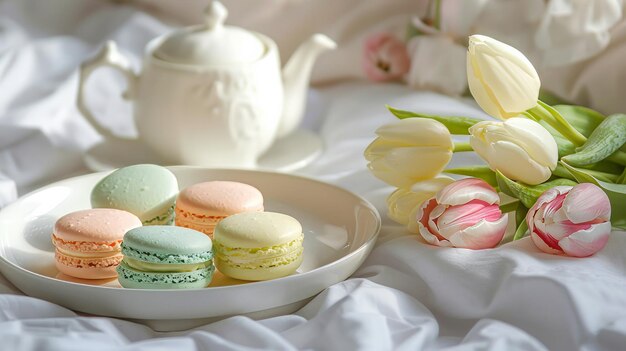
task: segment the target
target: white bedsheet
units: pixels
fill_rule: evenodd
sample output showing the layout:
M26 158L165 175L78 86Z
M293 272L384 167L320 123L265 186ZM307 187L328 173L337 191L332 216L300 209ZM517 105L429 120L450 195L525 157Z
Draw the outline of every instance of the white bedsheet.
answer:
M384 199L392 189L373 177L366 169L362 151L374 137L374 129L393 118L384 108L384 104L433 113L482 117L482 112L464 102L431 93L411 91L400 85L372 85L360 83L343 83L320 88L310 93L310 113L305 125L320 132L327 146L324 155L299 173L337 184L361 195L376 205L383 217L383 227L375 249L351 279L326 289L304 308L293 314L257 321L238 316L184 332L157 333L144 326L116 319L80 316L60 306L24 296L0 275L0 350L183 350L250 349L383 350L618 350L626 348L626 232L614 232L605 250L588 259L573 259L543 254L527 238L492 250L472 250L429 247L386 218ZM120 40L122 49L138 63L143 42L168 28L145 14L117 8L106 9L86 19L74 32L44 40L30 38L24 45L22 26L0 14L0 26L11 27L0 40L0 53L14 42L19 44L0 55L0 206L14 199L16 194L56 179L86 172L80 154L100 139L86 124L73 106L77 76L76 65L90 55L104 36ZM132 133L132 126L126 118L129 108L117 100L119 80L103 74L93 81L94 107L122 133ZM453 162L459 165L477 160L456 155ZM116 10L118 22L112 24L104 20Z

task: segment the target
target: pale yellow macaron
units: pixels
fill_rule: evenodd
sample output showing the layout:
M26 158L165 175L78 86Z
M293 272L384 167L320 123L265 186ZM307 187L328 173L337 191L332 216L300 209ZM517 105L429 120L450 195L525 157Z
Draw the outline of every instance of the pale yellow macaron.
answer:
M293 217L283 214L271 212L249 212L232 215L219 222L214 233L215 263L218 270L225 275L237 279L257 281L262 280L268 280L286 276L295 272L302 262L303 256L303 241L304 237L301 224Z

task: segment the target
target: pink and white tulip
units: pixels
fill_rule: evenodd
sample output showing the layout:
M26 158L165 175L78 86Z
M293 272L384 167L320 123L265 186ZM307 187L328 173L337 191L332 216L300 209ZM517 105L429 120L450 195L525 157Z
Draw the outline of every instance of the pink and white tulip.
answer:
M399 79L410 70L410 58L405 44L391 34L387 33L377 33L367 38L364 45L362 65L367 78L373 81L383 81Z
M447 186L438 192L436 196L423 203L417 214L419 232L425 241L433 245L475 249L493 248L502 240L507 227L508 216L502 213L499 207L500 200L496 191L482 179L469 178L457 181Z
M546 253L557 254L563 254L575 257L584 257L592 255L602 249L607 243L611 229L610 217L611 213L611 206L607 195L596 185L589 183L584 183L573 186L558 186L544 192L527 214L526 219L532 240L537 247Z

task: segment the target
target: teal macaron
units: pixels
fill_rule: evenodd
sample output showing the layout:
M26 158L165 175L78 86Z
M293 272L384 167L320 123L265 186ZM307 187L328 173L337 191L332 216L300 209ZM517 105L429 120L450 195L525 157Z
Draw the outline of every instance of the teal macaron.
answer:
M174 207L179 188L177 180L174 174L164 167L150 164L141 164L121 168L104 177L93 189L91 193L91 203L93 208L112 208L126 211L138 216L144 225L157 225L172 224L174 219Z
M117 268L118 280L123 287L139 289L177 289L204 288L210 284L215 269L213 265L213 247L211 239L203 233L191 229L172 226L145 226L132 229L125 234L121 247L123 258L122 262Z

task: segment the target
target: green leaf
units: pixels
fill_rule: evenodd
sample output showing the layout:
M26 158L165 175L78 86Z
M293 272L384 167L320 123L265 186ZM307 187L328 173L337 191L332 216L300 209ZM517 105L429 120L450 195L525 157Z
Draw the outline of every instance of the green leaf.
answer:
M622 114L615 114L608 117L600 124L593 131L582 147L578 148L576 153L562 157L564 161L573 166L584 166L599 162L605 159L620 149L626 142L626 115Z
M554 179L544 183L532 186L516 182L508 178L498 171L496 173L496 178L501 191L520 200L525 207L528 208L532 207L541 194L552 187L559 186L572 186L577 184L574 181L567 179L560 178Z
M626 168L625 168L622 173L618 178L616 182L618 184L626 184Z
M612 162L606 161L601 161L593 164L580 167L580 168L587 169L593 171L597 171L602 173L606 173L616 175L620 175L624 171L624 167Z
M520 222L518 227L517 228L513 238L513 241L521 239L526 236L528 230L528 226L526 221L525 220Z
M570 165L563 161L559 161L559 163L553 173L562 177L567 178L571 177L575 180L579 182L579 176L574 175L573 171L583 174L590 177L589 179L594 178L603 181L611 183L615 183L619 177L619 175L608 173L603 172L590 169L586 169L574 167ZM567 175L563 174L563 173L567 172ZM585 181L589 183L589 180Z
M515 211L520 207L520 201L518 200L514 200L514 201L504 204L503 204L499 206L502 213L507 213Z
M559 112L570 124L580 132L587 137L590 136L593 131L606 117L598 112L583 106L567 105L557 105L552 107Z
M388 110L395 116L400 119L411 118L426 118L435 120L443 124L447 127L451 134L462 135L469 135L469 128L482 120L468 117L452 116L438 116L412 112L393 108L387 105Z
M447 169L443 170L443 173L462 175L479 178L485 181L492 186L496 187L498 184L496 178L495 172L491 170L488 166L467 166L469 167L464 167Z
M585 170L581 170L561 162L562 165L576 178L579 183L592 183L600 187L607 195L611 204L611 222L612 226L621 229L626 230L626 184L614 184L602 181L587 173L585 173Z

